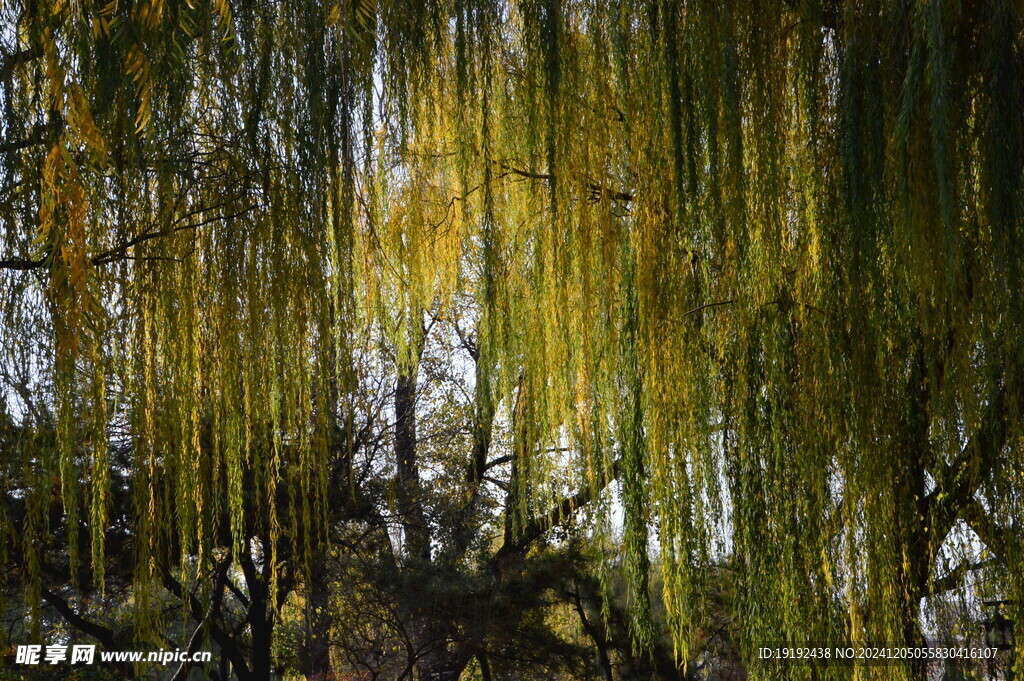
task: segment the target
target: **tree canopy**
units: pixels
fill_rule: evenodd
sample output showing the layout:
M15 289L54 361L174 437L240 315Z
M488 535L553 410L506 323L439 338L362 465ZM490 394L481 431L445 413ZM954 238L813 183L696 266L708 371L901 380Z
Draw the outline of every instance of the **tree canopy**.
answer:
M137 599L159 583L159 561L206 565L225 548L239 554L257 530L270 536L272 584L282 548L302 572L325 544L332 489L359 480L331 476L355 439L360 390L354 355L367 339L378 339L414 388L426 317L468 297L475 355L475 452L486 454L495 420L507 420L515 459L510 495L517 511L509 542L564 493L563 467L594 497L614 477L621 488L632 636L639 647L652 642L649 580L654 550L677 655L685 661L705 622L697 607L719 560L736 558L743 646L782 641L918 641L922 598L947 587L944 545L969 534L995 558L985 593L1024 599L1024 434L1020 421L1024 357L1021 242L1024 156L1024 10L1018 0L469 0L308 2L201 0L8 0L0 9L0 220L1 336L8 426L33 426L4 455L6 493L24 502L24 519L0 521L6 534L22 537L25 572L39 581L40 552L57 524L66 527L71 561L103 583L105 530L116 514L131 517ZM132 476L130 504L113 503L125 468ZM118 442L129 448L129 461L114 462Z

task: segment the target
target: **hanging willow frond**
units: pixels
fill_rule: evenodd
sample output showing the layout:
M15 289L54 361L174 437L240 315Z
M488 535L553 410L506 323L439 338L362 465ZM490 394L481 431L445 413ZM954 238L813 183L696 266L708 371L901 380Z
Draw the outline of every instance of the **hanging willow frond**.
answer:
M515 502L522 518L557 494L545 448L569 443L583 481L620 476L637 643L649 639L648 574L655 532L671 629L682 654L696 644L703 619L692 608L720 561L737 571L744 648L782 639L909 641L920 631L919 606L939 577L930 571L940 548L961 520L1004 562L1009 598L1024 596L1019 520L1024 489L1020 415L1024 352L1021 281L1024 51L1020 7L1014 0L887 2L876 0L657 1L455 0L306 3L146 0L32 11L33 3L8 3L3 12L17 21L3 53L24 56L0 69L8 116L0 181L33 188L1 203L4 281L41 270L50 349L43 352L60 420L53 457L24 461L26 480L58 476L67 522L91 523L92 562L102 561L102 531L109 503L102 421L120 418L130 423L139 605L161 565L211 553L228 535L236 553L258 537L281 562L285 536L307 560L323 537L331 427L355 386L349 353L357 334L382 334L404 368L414 365L418 314L465 292L475 296L485 383L494 403L517 413ZM46 536L47 500L32 497L26 536ZM891 679L914 672L897 666L862 671ZM3 342L17 342L27 327L4 323ZM27 285L21 320L43 300ZM38 552L26 551L29 575L38 583ZM115 406L108 396L115 385L127 398ZM71 428L83 408L92 420Z

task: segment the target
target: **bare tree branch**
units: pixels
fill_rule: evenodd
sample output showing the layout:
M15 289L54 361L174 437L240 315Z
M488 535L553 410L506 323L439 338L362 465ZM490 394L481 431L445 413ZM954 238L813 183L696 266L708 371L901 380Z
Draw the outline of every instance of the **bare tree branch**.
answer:
M68 602L62 597L42 586L41 591L42 598L58 612L70 624L77 629L99 641L104 648L111 649L115 648L115 640L113 630L91 621L75 612Z
M99 266L127 259L141 259L127 255L131 249L146 242L183 231L194 230L215 222L241 217L253 209L256 204L250 204L228 214L218 214L209 216L194 222L179 224L182 220L229 205L240 197L235 197L216 205L195 210L176 221L170 229L151 229L94 256L90 260L93 266ZM35 270L47 266L49 262L48 255L38 259L26 258L11 258L0 260L0 269L23 271ZM157 258L148 257L152 260Z
M13 152L41 144L46 141L50 133L58 132L63 128L64 122L62 118L58 116L54 116L45 124L40 123L34 126L26 138L0 142L0 153L4 154Z
M5 57L0 62L0 82L5 82L11 78L18 67L42 56L43 52L41 47L31 47L13 53Z
M191 658L197 651L202 640L201 635L204 629L219 611L227 577L227 571L231 561L230 557L225 557L218 564L214 573L214 587L209 608L190 638L187 648L187 659L183 661L170 681L184 681L193 665Z
M511 542L506 542L492 557L493 562L500 562L512 554L523 550L550 529L572 517L578 509L590 503L613 481L618 477L621 466L617 459L613 464L610 474L602 473L594 485L587 486L572 495L565 497L543 514L532 518L526 522L519 532L515 534Z

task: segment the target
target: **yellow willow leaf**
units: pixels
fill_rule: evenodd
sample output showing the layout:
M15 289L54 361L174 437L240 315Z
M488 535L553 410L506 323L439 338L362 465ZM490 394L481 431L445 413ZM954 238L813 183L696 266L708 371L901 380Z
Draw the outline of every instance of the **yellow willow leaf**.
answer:
M47 27L42 34L41 39L45 61L46 73L46 79L49 87L50 107L56 111L62 111L64 106L64 71L61 65L54 37L51 30Z
M82 88L78 83L73 83L71 90L72 94L71 101L71 114L68 118L72 128L84 141L97 160L102 163L107 158L107 147L102 134L95 124L88 101Z
M232 18L230 0L213 0L215 10L219 17L219 26L222 40L226 41L231 39L231 28Z

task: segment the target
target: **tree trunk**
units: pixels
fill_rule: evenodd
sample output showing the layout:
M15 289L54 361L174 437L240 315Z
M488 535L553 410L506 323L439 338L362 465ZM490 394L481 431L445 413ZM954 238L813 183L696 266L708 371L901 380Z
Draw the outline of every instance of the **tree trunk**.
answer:
M326 562L327 557L319 551L312 559L307 609L304 646L303 673L309 681L326 681L331 678L329 630L330 632L329 605L330 583Z
M270 681L272 670L271 648L272 644L273 622L267 611L267 602L265 597L259 599L253 598L249 616L252 645L251 667L252 677L255 681Z
M269 596L269 564L265 563L261 572L257 570L251 556L245 553L240 560L246 580L250 601L247 613L251 638L250 673L249 678L255 681L270 681L272 672L272 655L273 622Z
M426 561L430 559L430 544L429 531L423 507L423 500L417 461L417 440L416 429L417 361L411 367L400 368L395 395L395 452L397 481L397 505L405 537L403 550L406 557ZM420 336L415 340L417 360L422 343L423 331L420 325Z

